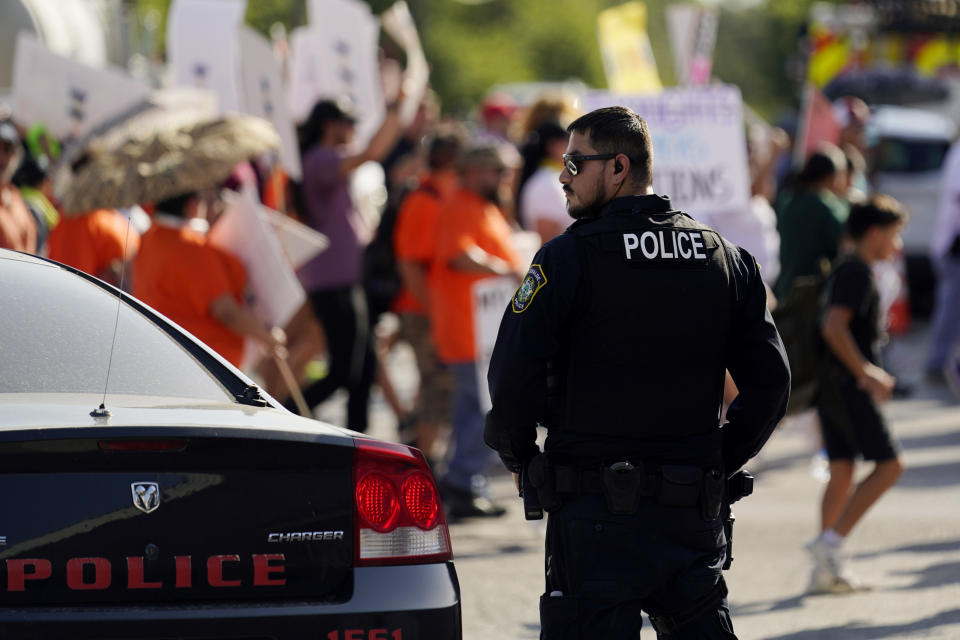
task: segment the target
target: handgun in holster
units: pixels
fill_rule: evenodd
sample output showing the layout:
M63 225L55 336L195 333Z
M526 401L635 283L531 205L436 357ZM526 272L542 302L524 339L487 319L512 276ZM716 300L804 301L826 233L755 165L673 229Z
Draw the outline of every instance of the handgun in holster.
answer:
M723 570L729 570L733 561L733 527L735 518L731 509L731 505L741 499L752 494L754 486L754 477L749 471L741 469L729 477L727 481L726 496L723 506L722 515L727 546Z
M520 497L522 497L524 506L524 515L526 520L539 520L543 518L543 509L540 502L538 492L536 488L531 481L528 465L524 465L521 469L520 474Z

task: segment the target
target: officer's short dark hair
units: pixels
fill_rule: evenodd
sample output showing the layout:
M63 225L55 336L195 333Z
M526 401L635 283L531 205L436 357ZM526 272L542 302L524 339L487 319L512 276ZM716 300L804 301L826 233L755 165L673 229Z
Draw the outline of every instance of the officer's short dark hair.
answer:
M649 186L652 182L653 170L652 166L653 160L652 144L648 127L644 119L630 109L622 106L615 106L595 110L580 117L567 127L567 132L587 133L591 145L600 153L622 153L628 156L631 162L631 176L640 186Z
M908 214L899 202L891 196L883 194L876 194L863 203L852 204L846 224L846 231L853 239L857 240L863 237L871 227L887 227L899 224L905 224L908 219Z

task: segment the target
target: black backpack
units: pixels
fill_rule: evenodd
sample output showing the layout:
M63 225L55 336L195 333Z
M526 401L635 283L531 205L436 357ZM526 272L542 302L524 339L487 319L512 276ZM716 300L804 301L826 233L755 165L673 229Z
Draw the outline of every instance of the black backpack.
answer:
M441 195L430 185L421 185L414 188L409 186L401 187L397 195L389 200L382 214L375 236L364 252L363 279L371 321L375 322L379 315L388 311L403 288L403 282L398 270L394 245L394 233L399 210L408 196L415 191L420 191L438 199Z
M808 409L815 403L820 381L820 364L823 359L823 350L818 337L824 290L827 278L823 275L799 276L793 281L785 298L780 300L772 315L785 347L791 371L791 391L787 411L787 415Z

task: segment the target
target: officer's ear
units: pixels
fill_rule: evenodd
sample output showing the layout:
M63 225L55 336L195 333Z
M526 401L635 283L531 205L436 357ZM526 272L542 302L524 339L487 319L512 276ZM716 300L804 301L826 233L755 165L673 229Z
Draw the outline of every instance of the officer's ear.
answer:
M628 156L624 154L617 154L614 159L614 174L625 180L629 174L630 168L630 160Z

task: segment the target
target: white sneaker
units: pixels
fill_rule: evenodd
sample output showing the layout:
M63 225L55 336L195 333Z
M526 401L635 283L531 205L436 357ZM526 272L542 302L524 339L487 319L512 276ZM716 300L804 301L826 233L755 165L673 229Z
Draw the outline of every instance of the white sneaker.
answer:
M854 578L848 574L842 576L834 574L830 569L826 567L816 566L811 575L810 582L807 589L807 593L812 595L823 594L840 594L853 593L857 591L863 590L862 585Z
M832 544L824 540L822 536L819 536L805 546L813 558L817 566L830 570L834 576L839 576L843 574L844 570L844 560L840 544Z
M824 450L820 450L811 457L809 469L809 473L813 479L822 484L826 484L830 478L830 474L829 461Z
M819 594L844 594L870 590L865 586L848 571L841 575L837 575L827 567L817 565L813 570L807 590L808 594L814 595Z

